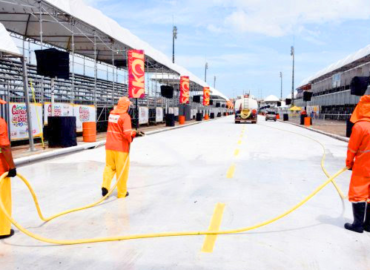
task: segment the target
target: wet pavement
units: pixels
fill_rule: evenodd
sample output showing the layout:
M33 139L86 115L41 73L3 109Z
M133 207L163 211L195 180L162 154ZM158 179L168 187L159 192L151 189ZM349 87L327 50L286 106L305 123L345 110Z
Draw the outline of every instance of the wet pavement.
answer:
M322 148L318 143L290 132L302 134L318 140L324 144L327 151L326 169L332 174L344 167L347 143L302 128L280 122L266 122L261 117L258 124L235 124L232 116L200 124L136 139L132 146L130 178L128 185L130 196L124 199L116 199L116 192L104 203L91 209L67 215L45 224L39 220L31 198L25 186L18 180L13 180L13 217L32 232L54 239L75 239L162 232L207 230L220 204L224 204L223 213L220 217L220 229L232 229L253 225L277 216L299 202L327 179L320 167ZM350 205L347 201L344 210L336 190L330 185L305 205L281 220L256 230L234 235L219 235L213 242L203 236L160 238L68 246L57 246L36 241L16 230L15 236L0 242L0 269L184 269L358 269L370 269L370 233L357 234L343 229L343 223L352 220ZM46 216L68 209L85 205L99 199L105 155L104 146L24 166L18 169L30 182L38 195L42 209ZM336 180L345 194L348 190L350 172L346 172ZM213 247L204 253L205 241Z

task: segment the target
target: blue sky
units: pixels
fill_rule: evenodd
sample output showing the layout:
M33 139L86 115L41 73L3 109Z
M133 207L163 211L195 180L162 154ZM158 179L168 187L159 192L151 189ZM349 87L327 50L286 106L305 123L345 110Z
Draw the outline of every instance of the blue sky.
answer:
M244 91L250 91L258 97L273 94L280 97L280 81L279 72L283 72L283 98L290 94L292 82L292 59L290 55L290 48L294 43L296 54L296 71L295 84L299 85L303 80L336 61L370 44L370 0L219 0L84 0L89 4L97 8L139 37L164 53L170 58L172 54L172 27L174 22L178 29L178 38L176 42L176 62L188 69L200 78L204 78L204 65L207 60L209 67L206 81L213 86L213 76L217 77L216 88L231 97Z

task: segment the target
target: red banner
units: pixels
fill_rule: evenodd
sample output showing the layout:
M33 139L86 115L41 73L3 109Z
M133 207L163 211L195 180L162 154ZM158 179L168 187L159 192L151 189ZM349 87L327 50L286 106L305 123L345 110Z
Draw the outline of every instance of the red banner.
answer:
M129 98L145 98L145 80L144 51L142 50L128 50L128 77L129 75L128 84L128 88Z
M189 95L190 97L189 90L189 77L187 76L181 76L180 79L180 104L189 104Z
M208 87L204 87L203 90L203 104L204 106L208 106L210 103L210 88Z

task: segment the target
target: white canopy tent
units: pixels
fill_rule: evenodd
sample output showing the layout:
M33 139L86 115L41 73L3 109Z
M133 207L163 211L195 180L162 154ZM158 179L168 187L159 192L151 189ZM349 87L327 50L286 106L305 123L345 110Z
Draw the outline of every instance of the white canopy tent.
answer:
M85 4L83 0L12 0L12 1L0 1L0 20L8 30L21 36L52 45L93 59L120 67L126 67L127 63L127 49L137 49L144 50L146 57L146 70L149 72L157 72L160 70L167 73L172 73L184 76L189 76L190 80L203 87L208 84L184 68L176 64L172 63L168 57L131 33L129 30L122 27L117 22L106 16L100 11Z

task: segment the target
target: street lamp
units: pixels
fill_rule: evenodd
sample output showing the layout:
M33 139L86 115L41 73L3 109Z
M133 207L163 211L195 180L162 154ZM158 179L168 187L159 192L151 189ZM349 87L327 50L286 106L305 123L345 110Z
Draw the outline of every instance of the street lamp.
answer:
M281 102L283 99L283 74L284 73L280 72L281 84Z
M175 26L173 26L173 55L172 60L174 64L175 62L175 39L177 39L177 27Z
M292 70L292 98L291 96L292 100L292 104L294 107L294 77L295 61L295 53L294 46L291 46L291 54L293 63Z
M205 66L205 82L207 82L207 72L208 68L208 64L206 61Z

